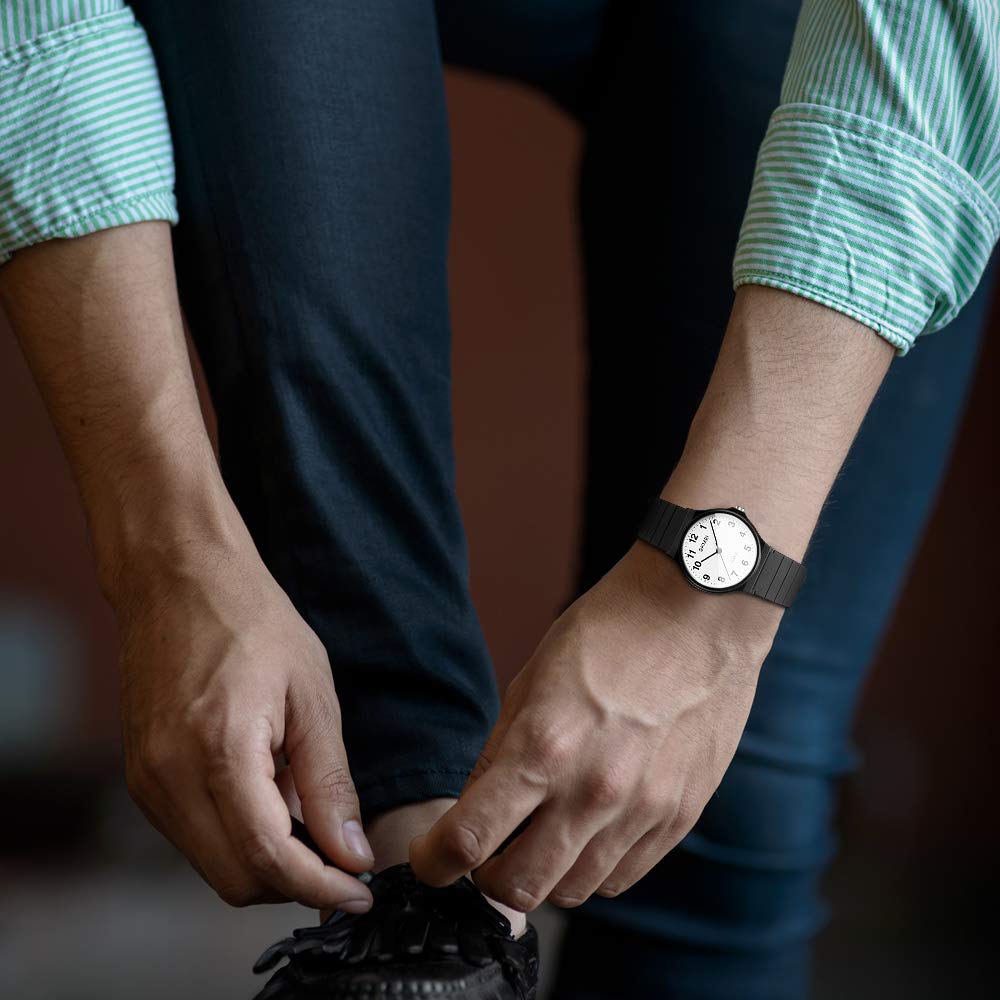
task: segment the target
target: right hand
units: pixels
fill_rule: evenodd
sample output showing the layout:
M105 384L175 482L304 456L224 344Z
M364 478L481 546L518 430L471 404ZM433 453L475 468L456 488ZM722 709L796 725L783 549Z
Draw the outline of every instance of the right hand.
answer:
M169 572L138 573L139 585L126 600L114 601L123 630L122 711L127 780L130 793L147 817L184 855L225 901L237 907L258 902L293 900L318 909L368 910L372 900L367 886L350 874L371 868L341 732L340 710L325 649L249 546L209 546L169 562ZM342 870L327 866L291 834L290 810L276 780L275 757L284 752L304 821L320 847Z

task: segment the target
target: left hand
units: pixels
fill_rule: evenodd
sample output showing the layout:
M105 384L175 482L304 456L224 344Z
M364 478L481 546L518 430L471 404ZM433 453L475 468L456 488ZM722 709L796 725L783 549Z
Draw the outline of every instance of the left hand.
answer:
M760 668L779 624L782 608L741 593L714 595L699 592L682 580L680 568L639 541L621 561L554 623L525 667L509 685L497 723L459 800L427 833L411 844L411 862L419 878L432 885L445 885L469 871L484 894L519 911L530 911L546 899L564 908L579 905L595 892L611 898L633 885L687 834L718 786L734 754L749 713ZM499 856L490 856L528 815L532 822Z

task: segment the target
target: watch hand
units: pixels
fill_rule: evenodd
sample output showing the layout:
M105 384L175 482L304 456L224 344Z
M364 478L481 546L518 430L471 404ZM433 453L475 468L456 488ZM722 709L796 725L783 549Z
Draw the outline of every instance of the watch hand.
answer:
M724 569L727 575L727 577L731 575L730 574L727 566L723 557L720 551L719 556L720 554L720 559L722 560Z
M728 578L730 574L728 568L725 563L724 557L722 557L719 547L719 545L713 522L710 519L710 526L717 546L716 553L720 554L720 559L723 563L723 566Z

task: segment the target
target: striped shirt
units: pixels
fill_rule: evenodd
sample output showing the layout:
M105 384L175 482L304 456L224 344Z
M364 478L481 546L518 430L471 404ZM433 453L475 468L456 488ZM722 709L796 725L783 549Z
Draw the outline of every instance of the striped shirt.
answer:
M865 323L905 354L917 336L941 329L955 316L975 289L1000 233L1000 0L804 0L777 109L765 134L734 259L733 284L764 283L817 301ZM0 263L16 249L54 237L75 236L128 222L152 219L176 220L170 138L152 56L144 34L122 0L0 0Z
M145 34L123 0L0 0L0 263L14 250L55 237L74 237L126 223L156 219L177 221L172 148L158 77Z
M939 330L954 318L976 288L1000 232L1000 0L804 0L779 101L763 141L734 261L734 283L763 283L805 296L838 310L875 329L904 355L917 336Z

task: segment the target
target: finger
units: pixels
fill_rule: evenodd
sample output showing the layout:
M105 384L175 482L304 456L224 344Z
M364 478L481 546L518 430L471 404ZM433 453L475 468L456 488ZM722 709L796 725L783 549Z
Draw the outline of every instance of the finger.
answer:
M188 862L205 883L214 888L210 880L194 855L187 850L183 841L179 834L171 829L165 809L159 806L155 807L135 797L134 801L146 819Z
M473 878L478 888L491 898L523 912L534 910L550 893L567 871L571 869L583 849L598 831L608 823L608 816L597 813L569 813L564 802L552 799L535 811L530 827L499 855L490 859L474 872Z
M597 894L605 897L612 898L620 894L640 880L676 846L682 837L678 835L673 824L663 823L650 830L631 848L603 881L601 886L596 890Z
M350 874L324 865L317 855L291 835L291 816L274 781L273 762L269 748L246 749L233 755L228 765L218 769L209 776L209 790L218 809L233 849L251 874L272 889L304 905L323 910L346 909L350 912L363 912L371 906L371 894L366 886Z
M650 829L649 819L638 818L639 814L630 811L596 833L585 846L575 861L546 897L552 904L565 908L578 907L603 886L621 861Z
M287 902L287 898L255 879L236 861L232 847L216 808L207 791L193 784L186 769L159 777L151 776L144 789L144 796L135 799L152 825L181 852L199 875L224 901L235 907L265 902Z
M240 907L264 903L282 903L290 901L288 896L265 883L240 862L234 851L220 815L207 789L185 804L185 817L176 827L181 850L202 877L227 904Z
M444 886L476 868L489 858L511 832L541 804L548 792L544 782L533 778L501 750L495 762L475 782L468 786L454 806L438 820L427 834L412 840L410 848L410 860L417 877L431 886Z
M338 865L350 871L364 872L374 864L374 856L361 824L359 803L343 743L339 711L331 683L329 696L323 695L306 704L290 700L286 729L285 746L302 812L302 817L310 833L327 856Z

